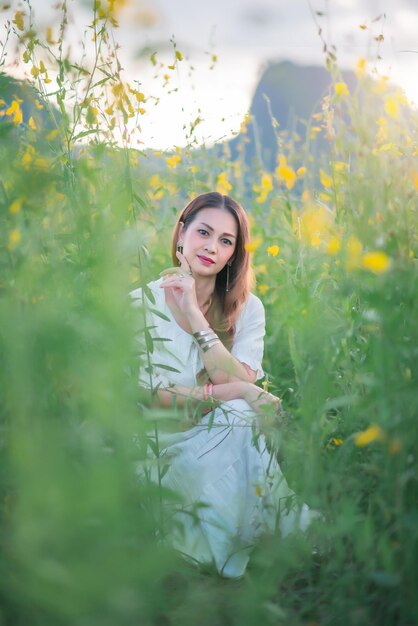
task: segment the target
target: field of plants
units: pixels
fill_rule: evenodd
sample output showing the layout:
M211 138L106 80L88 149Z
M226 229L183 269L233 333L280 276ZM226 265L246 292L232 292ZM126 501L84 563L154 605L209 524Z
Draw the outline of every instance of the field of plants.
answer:
M0 626L29 626L251 626L255 624L302 626L413 626L418 624L418 338L417 221L418 173L418 113L385 76L370 75L366 59L358 59L356 89L347 87L332 53L325 58L333 83L308 125L306 142L277 128L277 167L268 172L258 160L249 165L240 154L232 160L227 148L215 152L207 148L190 146L167 153L145 153L137 143L151 103L139 85L125 82L110 29L117 31L114 3L96 2L88 33L94 44L94 53L73 59L65 46L66 12L54 32L36 33L29 8L17 11L3 34L0 66ZM175 496L137 474L136 467L150 452L159 461L153 433L180 418L175 411L155 409L137 386L138 366L145 367L153 346L145 330L142 345L136 341L137 318L127 295L171 264L168 251L173 219L191 196L214 189L238 199L249 212L252 225L251 251L257 279L256 291L267 309L267 331L264 364L271 390L282 398L286 416L268 434L290 486L325 518L306 535L266 537L256 546L245 578L233 582L185 563L163 540L171 521L165 509ZM10 80L6 68L13 54L26 66L33 85ZM330 153L322 161L312 154L311 141L319 133L327 139ZM173 70L159 67L158 56L150 55L160 81ZM173 46L173 67L184 61L181 51ZM240 129L244 137L253 120L248 115Z

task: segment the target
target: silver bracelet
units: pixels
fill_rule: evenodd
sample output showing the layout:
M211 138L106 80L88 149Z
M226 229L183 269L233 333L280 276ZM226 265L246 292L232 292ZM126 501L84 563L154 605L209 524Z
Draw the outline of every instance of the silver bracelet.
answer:
M214 333L214 331L210 328L209 328L193 333L193 337L197 340L202 337L204 337L210 334Z
M201 348L203 352L207 352L209 349L218 344L222 342L218 338L208 341L208 342L201 346Z
M217 339L219 339L217 335L215 333L211 333L211 334L201 338L197 339L196 341L199 346L202 346L211 341Z

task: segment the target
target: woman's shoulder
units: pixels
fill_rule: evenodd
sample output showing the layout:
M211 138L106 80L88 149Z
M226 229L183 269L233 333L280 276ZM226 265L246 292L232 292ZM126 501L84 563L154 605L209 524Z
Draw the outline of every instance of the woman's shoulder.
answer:
M243 306L242 312L247 311L245 312L252 311L264 311L264 306L260 298L254 294L255 293L250 292Z
M159 286L162 280L161 278L154 281L149 282L144 288L140 287L129 292L129 296L130 296L132 300L134 305L139 306L144 303L150 305L156 304L160 303L163 293Z
M259 297L250 292L247 298L243 305L237 320L237 325L241 324L247 320L257 318L264 319L265 313L263 304Z

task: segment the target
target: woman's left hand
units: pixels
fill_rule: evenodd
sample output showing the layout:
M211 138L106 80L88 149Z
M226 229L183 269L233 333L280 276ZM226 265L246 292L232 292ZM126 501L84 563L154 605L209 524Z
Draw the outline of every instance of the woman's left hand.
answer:
M164 289L170 290L176 305L182 312L186 314L194 312L199 309L196 294L195 283L190 266L185 256L177 250L176 255L180 263L179 271L163 276L163 281L160 286Z
M262 413L271 411L273 409L275 415L279 415L282 409L281 406L281 400L277 396L265 391L253 383L244 383L244 398L252 407L257 413Z

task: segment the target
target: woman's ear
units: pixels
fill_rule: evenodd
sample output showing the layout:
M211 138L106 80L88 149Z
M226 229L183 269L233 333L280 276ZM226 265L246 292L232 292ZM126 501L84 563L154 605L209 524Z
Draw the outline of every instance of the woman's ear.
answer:
M179 224L178 235L179 239L182 235L184 231L184 223L180 221Z

